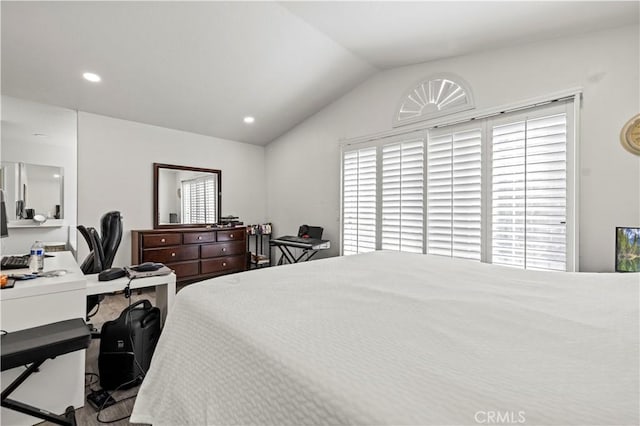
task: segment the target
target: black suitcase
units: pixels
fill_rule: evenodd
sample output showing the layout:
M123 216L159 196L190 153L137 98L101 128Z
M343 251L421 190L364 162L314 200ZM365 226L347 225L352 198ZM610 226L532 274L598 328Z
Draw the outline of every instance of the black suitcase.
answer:
M98 363L101 387L108 390L121 389L127 389L140 383L148 370L154 350L160 335L160 322L161 314L159 309L152 306L149 300L141 300L126 308L117 319L105 322L101 329L99 358Z

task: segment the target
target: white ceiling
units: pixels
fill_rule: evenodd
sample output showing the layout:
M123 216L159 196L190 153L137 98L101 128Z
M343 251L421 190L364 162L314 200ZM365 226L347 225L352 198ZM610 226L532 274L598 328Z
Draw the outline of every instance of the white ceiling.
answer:
M16 143L11 146L26 146L36 144L53 145L57 147L68 147L75 144L77 128L76 114L71 110L10 97L2 96L2 122L1 127L2 139L11 140Z
M476 51L491 49L631 24L639 22L639 1L624 2L598 1L585 2L567 1L468 1L464 2L440 1L422 2L306 2L284 3L285 7L334 40L369 63L380 68L388 68L466 54Z
M638 2L205 2L1 2L2 62L2 94L140 122L255 144L267 144L381 69L522 43L636 23L640 15ZM103 82L93 85L80 77L85 70L101 74ZM241 122L245 115L255 116L256 122L250 126Z

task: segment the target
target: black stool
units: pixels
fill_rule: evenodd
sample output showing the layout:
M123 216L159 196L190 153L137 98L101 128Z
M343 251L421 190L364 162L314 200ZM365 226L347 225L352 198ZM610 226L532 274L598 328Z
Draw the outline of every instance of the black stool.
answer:
M29 364L26 370L1 392L1 406L18 412L36 417L59 425L76 425L75 412L73 405L67 408L64 415L57 415L21 402L9 399L9 395L13 392L34 372L48 359L87 348L90 344L91 336L88 328L83 319L78 318L27 329L17 331L2 335L0 343L1 349L1 371Z

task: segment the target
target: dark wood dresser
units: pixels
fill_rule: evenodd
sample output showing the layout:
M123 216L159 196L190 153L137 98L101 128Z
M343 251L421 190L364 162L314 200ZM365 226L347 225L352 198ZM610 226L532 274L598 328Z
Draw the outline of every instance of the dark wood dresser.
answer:
M199 228L136 230L132 230L132 265L147 262L159 262L164 264L175 271L178 282L190 282L221 275L247 270L247 235L245 226L233 228Z

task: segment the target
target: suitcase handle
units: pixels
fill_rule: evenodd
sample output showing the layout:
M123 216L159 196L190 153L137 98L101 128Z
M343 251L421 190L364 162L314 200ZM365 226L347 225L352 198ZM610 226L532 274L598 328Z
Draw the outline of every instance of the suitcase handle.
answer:
M152 309L148 311L146 315L145 314L141 320L141 325L143 328L147 326L149 322L159 319L159 315L160 313L159 309L155 308L157 309Z
M151 303L148 299L144 299L136 302L127 307L123 312L124 313L128 312L128 311L132 310L142 304L144 305L144 309L149 309L152 307Z

